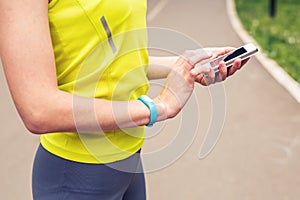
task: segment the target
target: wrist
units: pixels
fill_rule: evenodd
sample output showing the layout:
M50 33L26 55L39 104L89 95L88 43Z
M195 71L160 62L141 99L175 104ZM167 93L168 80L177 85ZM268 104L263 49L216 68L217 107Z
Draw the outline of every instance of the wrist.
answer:
M139 97L138 100L142 102L145 106L147 106L150 112L149 121L149 122L146 126L150 127L154 126L153 125L157 120L158 115L157 111L157 107L154 101L146 95L143 95Z
M160 96L157 96L157 97L152 100L155 102L155 103L157 107L157 112L158 114L157 121L162 121L167 119L171 117L168 116L168 111L167 104L164 102L162 100Z

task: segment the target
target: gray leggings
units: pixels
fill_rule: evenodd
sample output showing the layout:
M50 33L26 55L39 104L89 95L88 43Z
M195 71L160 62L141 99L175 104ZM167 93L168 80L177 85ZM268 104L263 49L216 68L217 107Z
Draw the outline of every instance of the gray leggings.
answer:
M34 200L146 200L145 181L139 152L127 159L106 165L98 164L89 164L79 163L63 159L52 154L47 151L40 145L37 151L33 167L32 188L33 196Z

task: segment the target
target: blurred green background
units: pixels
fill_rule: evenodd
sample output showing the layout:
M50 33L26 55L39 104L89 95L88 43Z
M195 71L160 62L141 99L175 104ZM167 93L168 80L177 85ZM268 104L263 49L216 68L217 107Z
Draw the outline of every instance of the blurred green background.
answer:
M244 27L249 33L258 43L262 47L264 52L271 58L277 62L283 69L297 81L300 83L300 0L276 0L276 16L273 18L270 17L269 6L270 8L270 0L235 0L237 12Z

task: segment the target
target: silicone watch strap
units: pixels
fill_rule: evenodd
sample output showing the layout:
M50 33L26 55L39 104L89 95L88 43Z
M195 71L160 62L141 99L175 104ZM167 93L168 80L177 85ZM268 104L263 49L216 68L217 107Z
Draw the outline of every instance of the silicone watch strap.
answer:
M156 105L153 100L146 95L143 95L138 98L138 100L140 100L142 102L149 108L150 112L150 120L148 124L145 126L152 127L155 122L156 122L157 118L157 110Z

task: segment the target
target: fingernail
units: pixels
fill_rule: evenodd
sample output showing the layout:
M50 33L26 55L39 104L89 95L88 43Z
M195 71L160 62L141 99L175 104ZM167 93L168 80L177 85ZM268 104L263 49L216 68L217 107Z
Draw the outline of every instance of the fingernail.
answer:
M194 68L189 72L193 75L197 75L198 71L198 70Z

